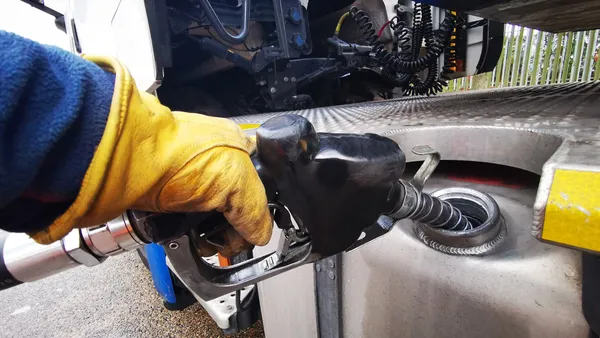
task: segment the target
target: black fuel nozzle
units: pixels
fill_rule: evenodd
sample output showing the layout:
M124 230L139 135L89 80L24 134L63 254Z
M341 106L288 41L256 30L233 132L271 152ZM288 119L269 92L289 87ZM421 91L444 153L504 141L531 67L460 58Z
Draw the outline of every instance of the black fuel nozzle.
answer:
M300 230L306 231L310 236L313 252L325 256L336 254L350 247L359 237L363 229L373 224L380 215L390 213L396 209L402 190L397 184L405 168L405 155L395 142L387 138L373 134L340 134L318 133L307 119L296 115L284 115L270 119L257 130L257 152L254 161L271 201L275 199L289 209Z

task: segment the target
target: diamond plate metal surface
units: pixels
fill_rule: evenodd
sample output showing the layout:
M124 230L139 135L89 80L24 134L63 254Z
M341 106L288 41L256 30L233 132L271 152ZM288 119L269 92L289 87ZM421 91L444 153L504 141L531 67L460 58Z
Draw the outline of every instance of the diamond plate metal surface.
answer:
M540 238L544 222L546 206L552 185L554 173L557 168L576 170L584 172L600 172L600 82L587 83L576 83L531 87L521 87L448 94L432 97L405 98L401 99L305 110L238 117L233 120L239 123L261 123L274 116L291 113L301 115L310 120L318 132L376 133L401 139L403 134L433 128L433 136L441 128L448 128L455 134L460 130L465 148L473 146L466 143L476 143L491 132L500 133L497 142L503 142L502 132L508 141L515 136L510 131L518 131L522 134L550 135L561 142L552 155L543 159L540 165L515 165L542 175L534 208L533 235ZM495 163L513 165L516 161L511 158L511 151L504 150L505 154L496 155ZM460 159L477 160L485 155L469 149ZM536 147L552 141L543 139L536 141ZM485 152L493 152L493 147L488 145ZM478 155L471 159L467 155ZM535 157L535 149L530 157Z

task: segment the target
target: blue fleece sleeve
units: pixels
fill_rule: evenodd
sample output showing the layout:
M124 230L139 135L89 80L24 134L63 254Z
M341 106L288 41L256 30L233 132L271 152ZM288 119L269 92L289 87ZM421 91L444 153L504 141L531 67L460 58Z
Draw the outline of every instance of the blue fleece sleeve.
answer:
M114 86L114 75L75 55L56 47L43 45L8 32L0 31L0 228L8 231L19 232L38 230L48 225L65 210L76 197L83 178L103 133L110 108Z

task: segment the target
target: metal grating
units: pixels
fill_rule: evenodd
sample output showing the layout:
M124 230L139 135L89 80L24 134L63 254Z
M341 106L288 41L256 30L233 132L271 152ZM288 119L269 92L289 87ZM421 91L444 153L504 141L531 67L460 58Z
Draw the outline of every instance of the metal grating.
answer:
M596 122L600 117L600 82L588 82L529 87L519 87L445 94L433 97L419 97L313 109L290 112L263 114L237 117L233 119L239 123L262 123L274 115L294 113L307 117L314 125L318 132L375 132L380 133L403 127L431 126L461 124L511 126L557 130L578 130L582 128L589 131L597 131L598 123L590 124L589 118Z

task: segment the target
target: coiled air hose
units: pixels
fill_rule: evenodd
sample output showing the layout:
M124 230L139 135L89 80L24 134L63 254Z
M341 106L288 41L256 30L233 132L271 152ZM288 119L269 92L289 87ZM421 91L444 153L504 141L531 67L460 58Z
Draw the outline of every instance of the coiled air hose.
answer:
M413 96L422 95L434 95L443 90L443 87L447 85L446 80L438 78L438 59L436 58L427 66L427 75L424 81L421 81L419 77L415 74L405 91L405 94ZM447 38L449 39L449 34L453 27L440 27L436 35L435 32L434 34L431 11L431 6L423 4L421 5L422 19L421 27L426 48L429 49L437 41L443 41L445 46L448 43ZM413 47L418 46L416 50L420 49L421 40L417 40Z
M412 53L411 37L410 30L406 26L405 22L401 21L397 15L389 21L389 25L392 30L393 39L395 44L394 49L398 51L399 57L404 60L413 60ZM407 87L412 77L412 74L399 73L387 66L384 66L382 72L382 76L392 83L397 87Z
M404 52L408 47L407 39L408 33L405 29L405 23L401 21L396 21L392 27L395 37L402 39L397 43L401 52L389 52L378 38L373 23L365 12L355 7L351 7L350 14L357 24L367 43L371 46L376 58L384 64L383 74L387 79L396 78L396 74L409 74L412 78L405 91L406 95L434 95L442 90L446 83L443 79L438 79L438 58L447 47L449 38L456 21L456 15L448 11L445 18L440 25L440 29L434 33L431 12L431 6L416 3L413 19L413 32L410 57L408 52ZM421 81L415 74L427 68L428 74L425 81ZM426 52L424 56L420 56L420 49L423 38L425 38Z
M412 54L411 36L410 31L406 26L405 22L401 21L397 16L390 21L390 26L393 31L393 36L395 44L395 50L399 50L398 51L400 58L409 60L413 59Z
M412 53L411 58L414 59L418 58L420 56L421 44L423 37L422 14L422 8L420 3L415 3L414 7L413 16L413 25L412 44L411 49L412 47Z
M365 39L372 47L372 51L378 59L391 68L400 73L415 73L423 70L435 59L440 56L444 49L445 43L436 40L423 57L420 57L415 60L402 60L397 54L387 51L383 43L378 39L374 25L366 13L353 6L350 11L351 15L357 24Z

